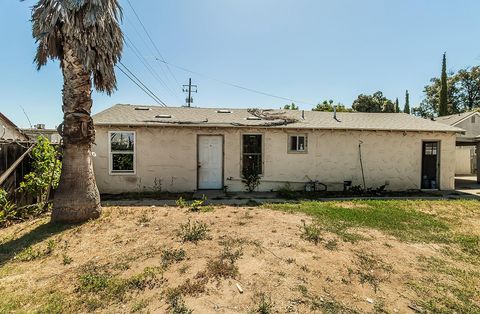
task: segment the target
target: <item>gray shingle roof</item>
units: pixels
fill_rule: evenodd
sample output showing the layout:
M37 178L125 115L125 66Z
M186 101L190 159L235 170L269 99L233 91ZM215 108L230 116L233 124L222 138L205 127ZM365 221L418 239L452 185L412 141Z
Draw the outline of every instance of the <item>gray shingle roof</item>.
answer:
M463 132L463 130L455 127L406 114L400 113L337 113L337 121L333 117L333 112L326 112L287 110L273 110L263 111L269 116L280 115L281 118L294 119L296 122L285 124L283 119L263 120L252 119L253 115L246 109L195 108L175 107L167 107L119 104L111 107L93 116L95 125L165 126L169 125L205 127L253 127L325 129L363 130L422 131Z
M478 112L476 111L467 111L469 112L464 112L462 113L445 116L435 118L435 121L453 126L463 120L476 113Z

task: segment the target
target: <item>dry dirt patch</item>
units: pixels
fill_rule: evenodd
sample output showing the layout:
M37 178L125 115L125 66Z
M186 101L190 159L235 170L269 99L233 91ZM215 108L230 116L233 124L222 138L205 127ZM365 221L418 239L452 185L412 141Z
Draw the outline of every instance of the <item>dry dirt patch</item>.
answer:
M301 237L302 225L312 223L310 216L280 212L258 207L215 207L213 211L192 213L177 207L107 207L101 219L50 234L17 252L15 256L5 253L11 241L18 241L46 224L47 217L0 230L0 291L5 297L0 303L0 312L5 309L15 311L79 312L120 313L140 312L163 313L174 310L190 309L197 313L245 313L268 309L272 313L367 312L382 311L406 313L412 312L409 306L419 298L409 283L426 277L427 270L421 267L419 259L443 258L440 245L400 242L393 237L371 229L360 230L369 239L353 243L345 242L334 234L322 230L321 239L316 245ZM182 241L180 225L189 223L206 226L207 234L196 242Z

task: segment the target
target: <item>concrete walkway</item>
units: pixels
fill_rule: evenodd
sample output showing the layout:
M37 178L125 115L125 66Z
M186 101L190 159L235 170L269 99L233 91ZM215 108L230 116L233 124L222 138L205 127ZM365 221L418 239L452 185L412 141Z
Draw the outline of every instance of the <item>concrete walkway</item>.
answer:
M460 176L462 177L457 177L455 178L455 182L456 192L464 194L472 195L480 198L480 185L477 181L477 177L475 176Z
M429 193L406 196L357 196L335 197L321 197L314 200L316 201L339 201L362 200L431 200L454 199L480 199L480 184L476 184L476 177L461 177L456 180L457 189L453 191L438 191L433 194ZM222 191L199 191L194 194L194 199L201 199L204 194L207 198L206 204L217 205L240 206L254 206L259 204L272 203L295 203L302 200L296 200L281 198L275 193L271 192L262 193L258 192L248 193L244 192L230 193L227 195ZM102 206L176 206L176 200L172 199L164 199L143 198L139 199L118 199L102 201Z

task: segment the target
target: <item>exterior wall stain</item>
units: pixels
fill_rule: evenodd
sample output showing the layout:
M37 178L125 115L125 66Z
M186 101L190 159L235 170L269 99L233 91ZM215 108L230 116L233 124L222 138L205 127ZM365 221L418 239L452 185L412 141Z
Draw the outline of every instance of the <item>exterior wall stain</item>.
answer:
M352 181L353 185L362 185L362 177L359 156L359 144L362 140L362 153L366 187L377 187L389 182L387 189L397 191L420 188L421 174L422 141L440 141L440 188L444 190L454 189L455 155L455 134L443 132L396 132L380 131L302 130L297 133L291 130L271 129L200 128L180 127L110 127L96 126L96 145L93 149L96 155L93 159L97 183L101 193L112 193L153 191L160 181L162 191L177 192L195 191L197 184L197 134L224 135L224 183L230 191L243 191L245 187L241 181L241 144L242 134L263 134L264 170L259 191L277 190L290 181L293 188L303 189L304 183L312 179L327 184L330 190L342 190L344 180ZM109 175L108 131L132 131L136 131L136 175ZM288 134L307 134L308 152L300 154L288 154Z

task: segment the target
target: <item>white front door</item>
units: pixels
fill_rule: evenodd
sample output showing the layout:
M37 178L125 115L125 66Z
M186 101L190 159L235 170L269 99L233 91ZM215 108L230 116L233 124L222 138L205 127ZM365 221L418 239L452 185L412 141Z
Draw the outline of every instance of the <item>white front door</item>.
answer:
M198 137L198 189L223 189L223 136L211 136L203 135Z

